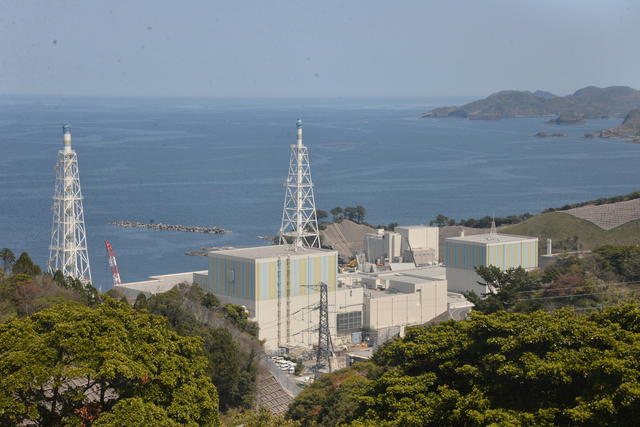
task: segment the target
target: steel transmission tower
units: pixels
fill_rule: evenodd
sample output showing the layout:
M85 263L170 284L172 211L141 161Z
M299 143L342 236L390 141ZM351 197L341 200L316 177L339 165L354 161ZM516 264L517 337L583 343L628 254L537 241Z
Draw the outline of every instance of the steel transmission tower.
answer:
M80 183L76 153L71 148L71 140L70 125L63 125L63 150L58 151L58 160L56 166L56 184L54 196L53 213L53 224L48 271L53 275L58 269L62 272L65 278L70 277L77 279L84 285L92 282L89 262Z
M329 373L332 372L331 365L331 359L333 351L328 318L328 287L326 283L321 282L319 285L320 289L319 316L319 327L318 332L319 338L316 356L316 364L315 379L317 379L323 374L319 371L321 366L326 366Z
M286 189L282 223L279 233L280 239L280 244L291 244L294 250L305 247L320 247L320 240L317 222L312 180L307 149L302 143L302 122L298 118L297 125L297 144L290 146L292 147L288 177L284 185Z

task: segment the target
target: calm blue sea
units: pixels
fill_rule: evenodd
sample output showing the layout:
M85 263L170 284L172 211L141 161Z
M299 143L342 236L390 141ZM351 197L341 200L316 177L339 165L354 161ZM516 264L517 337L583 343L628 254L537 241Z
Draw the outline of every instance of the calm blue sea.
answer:
M528 212L535 214L548 207L628 193L640 189L640 145L618 140L577 138L588 132L619 125L621 119L600 120L577 126L545 126L541 118L510 119L498 122L483 122L458 119L419 119L418 114L439 106L461 105L473 99L432 98L334 99L174 99L13 97L1 96L0 105L0 246L12 249L17 255L26 250L35 262L44 267L48 258L52 224L52 201L57 153L62 147L62 123L72 124L72 147L78 154L93 281L104 290L111 288L104 239L112 243L123 282L142 280L148 276L208 268L205 258L183 255L204 246L256 246L265 244L257 235L274 235L280 226L291 143L295 143L296 119L303 119L303 142L308 146L317 207L327 211L334 207L364 205L368 223L428 224L439 212L455 219L492 215L503 216ZM223 227L233 232L224 236L123 228L107 224L117 220ZM538 131L567 133L571 138L532 139Z

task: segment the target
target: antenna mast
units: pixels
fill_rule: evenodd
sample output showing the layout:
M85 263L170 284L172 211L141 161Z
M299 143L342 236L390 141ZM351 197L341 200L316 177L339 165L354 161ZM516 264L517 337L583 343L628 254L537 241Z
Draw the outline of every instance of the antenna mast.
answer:
M284 185L286 189L282 223L279 233L280 239L280 244L285 245L290 241L295 251L305 247L320 247L320 242L313 191L307 147L302 144L302 122L298 118L297 125L297 144L292 145L288 177Z
M58 269L62 272L65 278L70 277L77 279L84 285L92 282L89 262L81 192L78 166L76 153L71 148L71 142L70 125L63 125L63 150L58 151L58 158L56 166L56 182L53 208L53 224L50 251L50 257L47 264L49 273L54 274Z
M108 255L109 266L110 266L114 286L116 285L120 285L121 281L117 265L115 256L112 249L112 246L105 240L106 247Z

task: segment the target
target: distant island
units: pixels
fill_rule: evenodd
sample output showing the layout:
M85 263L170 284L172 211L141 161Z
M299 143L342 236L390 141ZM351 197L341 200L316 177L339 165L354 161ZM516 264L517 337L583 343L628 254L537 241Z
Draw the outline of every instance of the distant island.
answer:
M483 100L475 101L465 105L456 107L440 107L423 114L419 117L428 118L450 117L465 118L473 120L499 120L512 117L528 117L559 116L557 120L563 117L576 117L580 120L589 119L605 119L614 114L626 115L630 110L640 109L640 91L624 86L601 88L590 86L579 90L568 96L557 96L548 92L540 91L533 92L525 91L504 91L493 94Z
M570 115L561 115L557 118L546 121L542 124L559 125L572 125L585 124L586 120L582 117L578 115L572 114Z

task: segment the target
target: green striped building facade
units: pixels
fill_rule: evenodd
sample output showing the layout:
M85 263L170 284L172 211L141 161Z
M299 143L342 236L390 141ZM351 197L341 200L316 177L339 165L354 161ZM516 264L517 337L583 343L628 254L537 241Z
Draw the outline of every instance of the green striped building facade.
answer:
M481 241L478 236L469 236L468 241L463 237L445 239L445 266L447 267L474 271L475 266L495 266L503 270L520 267L527 269L538 268L538 238L500 235L501 241ZM504 242L505 237L510 238Z
M194 275L194 281L199 284L205 292L211 292L217 295L239 298L254 301L277 299L280 291L280 297L285 297L288 289L291 297L319 293L319 289L307 286L323 282L327 284L329 291L335 291L337 284L337 269L338 263L337 252L328 250L308 249L304 251L282 253L280 256L269 256L269 248L273 248L274 255L278 255L282 250L278 247L266 247L260 252L263 256L250 258L241 255L243 250L218 252L210 254L209 272L207 276Z

